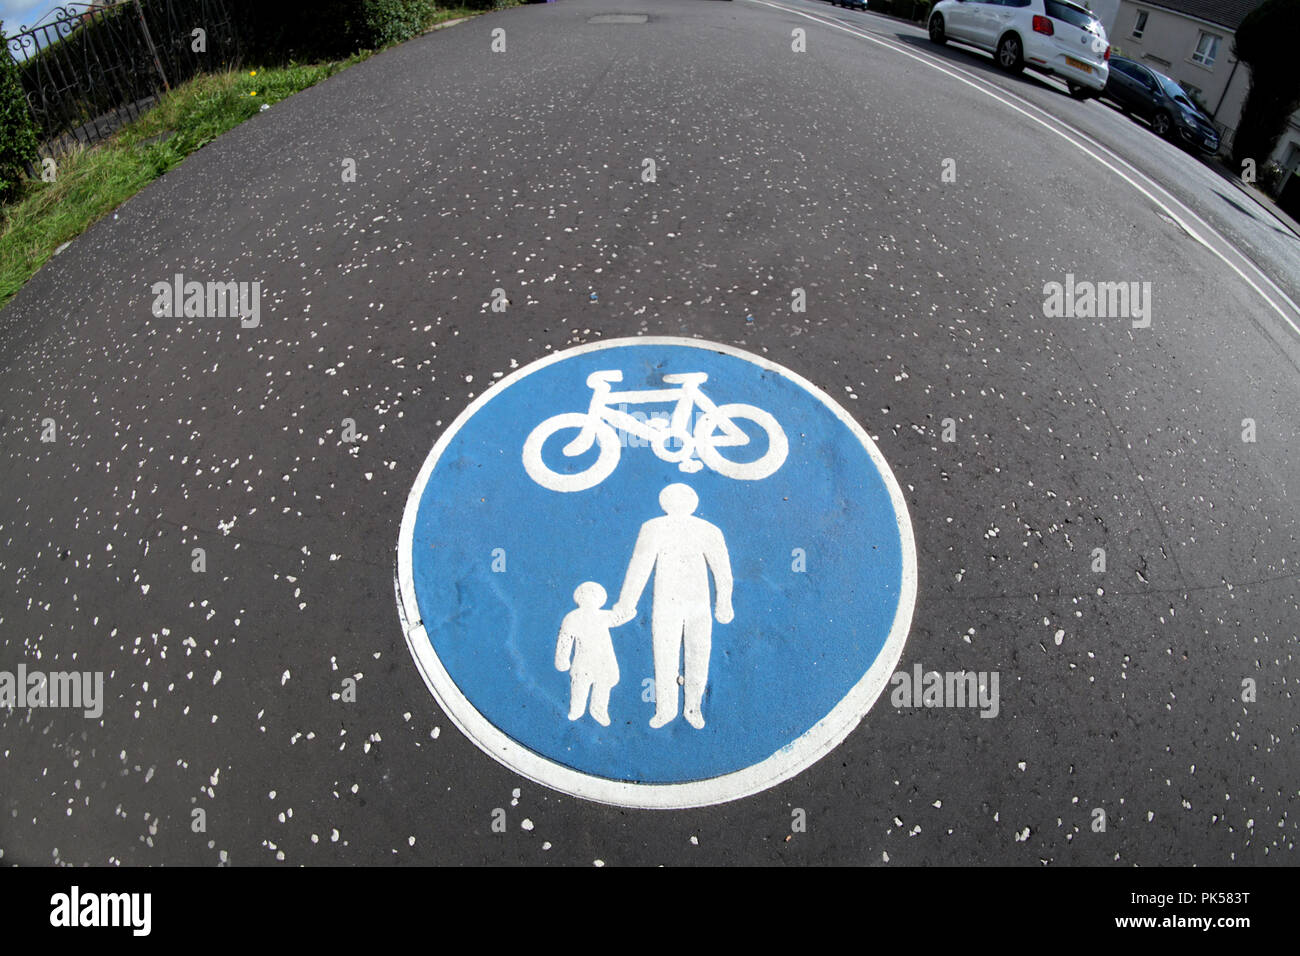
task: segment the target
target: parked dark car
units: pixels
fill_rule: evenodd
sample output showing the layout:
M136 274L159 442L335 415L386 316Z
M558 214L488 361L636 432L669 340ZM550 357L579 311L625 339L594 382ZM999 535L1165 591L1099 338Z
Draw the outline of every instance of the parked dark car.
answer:
M1219 135L1211 120L1196 107L1187 93L1171 78L1139 63L1122 57L1111 56L1110 71L1102 96L1113 101L1127 114L1136 114L1149 122L1157 134L1211 154L1219 150Z

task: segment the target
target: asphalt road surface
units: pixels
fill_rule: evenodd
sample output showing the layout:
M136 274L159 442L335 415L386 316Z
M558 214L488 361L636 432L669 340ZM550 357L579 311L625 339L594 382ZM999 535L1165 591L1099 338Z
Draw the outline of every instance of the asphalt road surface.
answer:
M199 152L53 258L0 317L0 670L103 671L103 715L35 707L0 710L0 860L28 864L775 863L1110 865L1294 863L1298 801L1300 324L1296 236L1209 170L1103 104L1075 102L1042 77L1006 78L984 54L931 46L905 24L809 2L569 0L486 15L391 49L263 113ZM435 439L498 377L568 345L643 334L697 337L768 357L831 393L873 437L900 483L915 534L920 590L900 667L999 673L1000 711L892 706L888 690L844 743L794 778L746 799L691 810L647 811L590 802L531 783L483 753L438 708L411 659L394 603L394 557L405 500ZM179 275L201 281L261 282L260 319L155 317L153 285ZM1150 322L1045 315L1046 283L1150 282ZM645 22L589 22L609 14L648 14Z

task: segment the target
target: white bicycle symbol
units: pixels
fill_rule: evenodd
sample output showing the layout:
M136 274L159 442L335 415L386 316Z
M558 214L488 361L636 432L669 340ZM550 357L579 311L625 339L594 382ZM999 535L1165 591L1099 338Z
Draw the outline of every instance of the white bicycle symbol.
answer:
M560 413L541 422L525 440L522 457L525 470L536 483L556 492L575 492L597 486L616 469L622 450L617 429L648 441L656 456L688 473L699 472L705 465L723 476L740 480L760 480L780 469L788 454L788 439L776 419L766 411L745 403L717 405L699 390L709 374L697 372L664 375L663 384L681 387L613 392L611 385L623 379L621 370L604 370L591 373L586 382L593 392L587 413ZM553 471L542 459L543 446L552 435L565 429L576 429L578 434L561 449L568 459L585 454L596 442L600 454L589 468L572 474ZM751 420L767 434L768 450L753 462L735 462L723 457L718 448L748 446L750 438L733 420ZM667 422L661 418L643 421L608 403L616 399L623 405L677 402ZM692 432L688 427L691 414L697 406L702 412ZM680 447L668 448L671 441Z

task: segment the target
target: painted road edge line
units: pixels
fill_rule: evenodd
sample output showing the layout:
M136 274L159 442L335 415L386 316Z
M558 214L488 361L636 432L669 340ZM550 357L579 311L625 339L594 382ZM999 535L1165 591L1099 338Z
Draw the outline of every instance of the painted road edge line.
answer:
M1057 117L1052 117L1050 122L1029 112L1030 109L1046 112L1006 91L991 89L976 81L975 77L961 74L934 60L896 45L889 41L839 22L765 0L746 0L751 2L796 15L875 43L947 75L992 98L1067 141L1121 178L1167 214L1190 237L1216 256L1254 290L1299 337L1300 325L1251 278L1201 235L1169 203L1177 203L1189 217L1196 219L1207 232L1212 234L1228 248L1234 248L1230 241L1188 207L1130 164L1116 153ZM1296 315L1300 315L1300 307L1247 257L1233 249ZM1169 202L1160 199L1134 177L1139 177L1168 195ZM1133 171L1132 177L1101 154L1105 154ZM1006 97L1013 97L1025 105L1019 105Z

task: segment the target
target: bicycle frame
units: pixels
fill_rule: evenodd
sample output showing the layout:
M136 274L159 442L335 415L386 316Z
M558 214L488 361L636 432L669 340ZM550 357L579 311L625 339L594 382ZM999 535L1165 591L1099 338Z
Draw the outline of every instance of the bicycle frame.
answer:
M609 371L593 373L586 382L593 392L587 415L587 423L581 432L564 450L566 455L584 454L594 442L596 424L602 421L619 430L651 442L675 436L684 444L679 456L683 460L693 457L695 446L693 432L689 426L691 413L697 407L707 415L712 415L723 432L712 443L720 447L748 444L748 437L728 418L718 415L718 406L702 392L700 387L707 379L707 373L685 373L664 375L664 383L680 387L614 392L611 384L621 380L622 372ZM610 405L615 399L624 406L633 405L675 403L666 430L660 420L644 422Z

